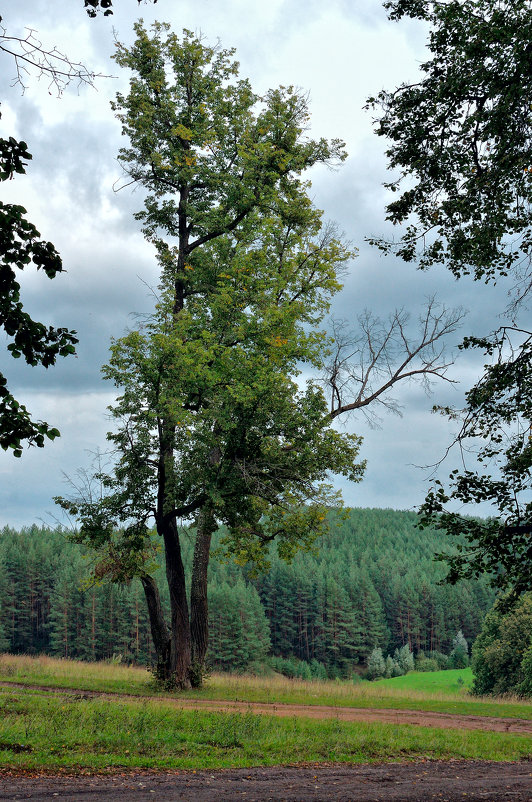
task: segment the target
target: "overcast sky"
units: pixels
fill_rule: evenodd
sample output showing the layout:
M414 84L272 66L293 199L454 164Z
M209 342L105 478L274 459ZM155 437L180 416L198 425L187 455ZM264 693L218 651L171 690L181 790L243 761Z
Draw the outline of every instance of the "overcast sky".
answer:
M0 524L18 526L50 520L55 511L52 496L67 492L63 477L89 465L91 453L106 447L107 405L113 401L113 389L100 378L100 365L106 361L110 339L134 324L133 314L150 310L153 299L149 289L158 283L152 248L144 242L133 214L141 205L141 194L113 189L122 172L115 158L123 141L109 104L117 90L127 91L127 76L110 61L115 36L130 43L135 19L168 21L178 33L184 26L237 51L242 76L249 77L258 94L279 84L299 86L310 93L311 135L344 138L350 158L338 171L313 170L312 199L360 250L332 310L336 316L354 320L366 308L384 317L400 306L408 309L414 319L422 310L426 297L436 293L444 304L465 306L471 311L461 331L448 344L452 350L466 333L486 333L499 325L507 288L454 280L441 268L425 274L393 257L385 258L363 243L366 236L385 232L385 142L373 134L371 115L362 109L367 96L415 78L424 54L425 29L418 22L389 23L379 0L271 0L267 3L251 3L247 0L166 0L138 6L136 0L115 0L115 16L88 20L79 0L60 4L44 0L3 3L2 12L8 35L24 35L25 27L36 29L40 39L90 66L95 72L117 77L97 79L95 89L71 87L59 100L45 78L27 77L27 90L12 84L16 75L13 60L0 53L1 112L0 134L26 140L33 157L26 175L2 184L3 200L22 203L44 238L51 240L61 253L67 273L51 281L29 269L22 278L25 309L41 321L79 330L78 357L66 359L47 371L15 362L0 348L0 370L7 374L14 395L34 414L61 429L62 437L44 449L28 448L20 460L0 452ZM347 505L412 509L422 501L427 487L427 471L418 467L440 459L452 438L453 428L446 420L430 413L433 403L460 404L463 393L479 374L480 366L469 354L461 356L454 369L457 386L437 385L432 398L412 384L395 393L403 405L403 417L385 416L380 429L371 429L362 417L352 416L346 427L364 436L362 456L368 460L367 474L361 485L341 485ZM453 464L447 461L439 473L447 476Z

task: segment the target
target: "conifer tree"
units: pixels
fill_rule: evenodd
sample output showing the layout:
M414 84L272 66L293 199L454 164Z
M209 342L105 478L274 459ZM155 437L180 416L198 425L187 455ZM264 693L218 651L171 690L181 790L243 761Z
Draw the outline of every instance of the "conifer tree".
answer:
M367 674L369 679L377 679L384 676L386 672L386 663L383 656L382 649L376 647L369 656L367 667Z

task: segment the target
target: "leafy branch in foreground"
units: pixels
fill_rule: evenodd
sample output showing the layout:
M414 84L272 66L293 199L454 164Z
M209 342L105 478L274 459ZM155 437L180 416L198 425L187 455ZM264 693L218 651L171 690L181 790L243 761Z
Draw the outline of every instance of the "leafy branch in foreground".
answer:
M387 207L388 220L408 226L396 244L374 236L371 241L386 251L393 251L407 261L418 261L421 268L444 263L456 277L471 273L476 279L492 280L512 272L525 293L531 284L532 225L532 19L530 0L451 0L442 3L425 0L398 0L386 4L392 19L408 16L425 20L431 25L428 41L430 58L421 65L420 80L368 99L368 107L381 110L375 131L392 142L387 152L389 167L399 170L399 178L386 185L394 192L400 192L405 180L409 188Z
M61 258L52 244L41 240L39 231L25 218L26 210L21 206L0 202L0 326L13 341L6 348L15 359L22 356L29 365L40 365L47 367L54 364L57 357L75 353L76 332L45 325L32 319L23 309L20 299L20 286L16 279L15 268L20 270L32 263L37 270L42 269L51 280L63 270ZM53 439L59 435L58 430L41 421L33 421L24 405L19 404L8 389L6 377L0 373L0 446L5 450L12 449L15 456L21 456L23 441L42 447L46 438ZM31 158L26 143L12 139L0 139L0 181L11 179L16 174L24 174L26 163Z
M480 462L477 470L453 471L449 490L438 481L422 507L423 520L452 535L466 538L449 559L451 580L488 571L498 587L514 589L509 599L531 587L532 547L532 510L530 504L531 408L530 322L519 328L518 317L526 307L532 287L532 2L525 0L392 0L385 4L393 20L405 16L429 22L428 59L422 64L419 81L369 99L368 106L382 110L377 122L377 133L389 139L388 164L399 171L399 178L387 186L402 195L388 206L388 220L407 226L397 245L374 237L373 243L425 268L443 263L457 278L468 274L487 283L511 274L515 280L510 307L514 323L485 338L466 338L464 347L482 348L493 360L467 396L465 411L443 410L462 422L457 441L463 453L471 450ZM451 501L453 506L489 502L499 517L480 522L448 510Z
M532 572L532 504L530 492L532 484L532 332L504 326L491 338L468 338L463 347L483 348L486 354L493 357L492 364L486 365L483 377L466 395L466 409L460 413L462 424L456 441L463 450L473 451L478 464L490 469L490 473L470 470L451 472L451 490L446 490L438 480L421 507L421 523L457 536L456 556L440 555L450 565L449 578L453 583L464 577L478 576L484 572L491 573L495 587L512 591L507 602L529 589ZM498 511L498 518L478 519L470 518L448 510L446 506L451 501L463 504L490 502ZM445 409L446 414L453 414L452 410Z

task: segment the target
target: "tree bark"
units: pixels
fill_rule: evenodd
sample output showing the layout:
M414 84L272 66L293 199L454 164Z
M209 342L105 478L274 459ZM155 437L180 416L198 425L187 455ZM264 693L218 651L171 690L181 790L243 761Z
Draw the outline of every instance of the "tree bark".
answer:
M173 495L172 480L174 454L173 452L174 426L163 419L159 424L160 450L158 470L158 486L156 522L158 534L163 538L165 555L166 575L170 599L170 616L169 651L160 667L160 678L168 685L181 689L190 688L191 658L189 612L186 592L185 573L182 559L176 515L173 511L175 503Z
M170 636L164 616L161 603L159 591L156 583L152 576L144 574L141 579L147 603L152 637L157 658L157 675L166 673L166 669L169 663L170 651Z
M193 561L190 604L191 608L191 652L192 668L191 679L194 687L201 686L205 670L205 660L208 644L208 615L207 576L211 541L212 535L216 528L216 523L212 508L208 503L200 510L197 521L197 531Z
M177 524L173 515L161 527L165 545L166 569L166 574L170 597L170 610L171 614L170 629L170 650L167 681L178 688L183 689L191 687L191 650L189 612L186 592L185 573L181 553Z

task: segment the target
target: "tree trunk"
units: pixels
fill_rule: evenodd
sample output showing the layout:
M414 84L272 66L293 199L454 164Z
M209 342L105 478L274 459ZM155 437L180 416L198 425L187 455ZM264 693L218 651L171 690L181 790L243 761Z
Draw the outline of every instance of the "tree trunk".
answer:
M174 455L173 446L175 427L170 421L160 420L159 425L160 448L158 470L158 485L156 522L158 535L163 538L165 555L166 575L170 599L169 649L158 654L158 676L166 685L181 689L190 688L191 659L189 611L186 592L185 575L181 552L177 522L174 507L175 502L173 492L172 481Z
M157 659L156 676L163 678L169 663L170 649L170 635L165 621L160 598L159 590L155 581L151 576L144 574L141 579L147 603L152 637Z
M170 651L166 681L179 689L191 688L191 647L189 613L186 591L185 574L181 553L177 524L174 515L161 527L165 545L166 574L170 597L170 610L171 614L170 629Z
M207 575L212 534L216 528L216 522L211 505L205 505L200 511L197 521L197 531L193 561L191 588L191 647L192 669L191 681L194 687L200 687L205 671L205 660L208 644L208 610L207 587Z

